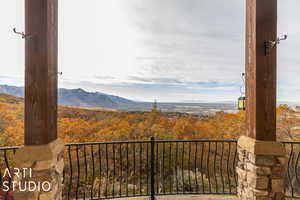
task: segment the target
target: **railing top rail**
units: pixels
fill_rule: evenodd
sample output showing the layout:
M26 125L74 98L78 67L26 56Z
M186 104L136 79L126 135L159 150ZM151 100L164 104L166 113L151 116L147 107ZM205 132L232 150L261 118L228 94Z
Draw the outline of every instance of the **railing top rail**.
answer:
M65 144L65 146L88 145L108 144L118 144L135 143L149 143L152 141L148 140L143 140L141 141L123 141L105 142L93 142L79 143L75 143ZM194 139L196 140L154 140L156 144L157 143L173 143L190 142L226 142L235 143L238 141L234 140L214 140L202 139L198 140Z
M7 150L15 150L20 148L23 146L13 146L11 147L0 147L0 151Z
M149 140L112 141L77 143L65 144L65 158L64 183L66 186L63 194L72 197L86 198L86 191L90 191L91 195L96 194L93 192L96 187L102 187L103 193L96 195L107 198L132 197L154 194L160 195L173 194L217 194L236 194L238 182L236 175L235 168L238 159L237 140L198 139L180 140L157 140L153 137ZM286 187L286 195L294 197L300 194L294 190L299 186L293 184L293 179L290 177L299 177L298 172L300 155L298 147L300 142L288 141L279 141L286 147L289 160L287 167L287 176L289 183ZM12 147L0 147L1 167L14 168L13 153L23 146L16 146ZM104 184L95 186L96 180L105 180L109 180Z
M92 145L107 144L119 144L134 143L147 143L151 141L113 141L111 142L93 142L77 143L73 143L65 144L65 146L75 146L88 145Z
M292 141L280 141L281 143L286 144L300 144L300 142Z
M224 140L212 139L193 139L191 140L154 140L157 142L234 142L234 143L238 141L235 140L228 140L222 139Z
M69 143L64 145L67 146L75 146L90 145L109 144L124 144L129 143L127 144L134 143L148 143L152 141L148 140L138 140L136 141L133 140L129 141L121 141L103 142L93 142L75 143ZM169 143L196 142L222 142L235 143L238 141L236 140L223 140L225 139L220 140L216 139L192 139L190 140L153 140L157 143ZM12 147L0 147L0 149L1 151L6 150L14 150L19 148L23 146L14 146ZM300 140L299 142L293 141L280 141L281 143L286 144L300 144Z

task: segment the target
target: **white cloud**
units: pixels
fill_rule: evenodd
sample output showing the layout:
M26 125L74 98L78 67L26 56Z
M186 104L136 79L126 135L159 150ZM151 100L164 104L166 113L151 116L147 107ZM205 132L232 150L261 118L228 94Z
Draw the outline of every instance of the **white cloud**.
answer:
M59 7L59 70L63 72L63 76L59 79L61 87L81 87L138 99L151 101L158 96L167 101L194 99L215 99L223 96L230 99L235 99L239 94L239 83L242 84L240 76L244 69L244 41L245 1L237 0L226 1L222 0L126 0L90 0L86 1L78 0L61 0ZM300 58L297 51L300 47L300 29L298 25L300 2L296 0L279 1L279 33L288 34L289 38L279 46L278 59L279 99L299 101L300 96L293 95L299 91ZM12 33L12 29L15 25L19 30L24 30L24 20L23 1L15 0L0 1L0 19L6 19L1 21L0 34L0 51L2 56L0 60L0 75L20 78L0 78L0 83L22 84L24 74L24 41ZM205 87L195 84L199 82L217 82L224 85L216 87Z

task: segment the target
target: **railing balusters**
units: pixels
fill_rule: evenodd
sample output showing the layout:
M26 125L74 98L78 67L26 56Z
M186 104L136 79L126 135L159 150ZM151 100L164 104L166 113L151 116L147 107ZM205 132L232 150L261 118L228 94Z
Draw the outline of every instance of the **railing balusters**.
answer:
M291 148L289 156L288 164L287 169L287 173L289 182L292 195L293 197L294 195L294 189L293 187L290 173L291 163L293 160L293 144L291 144Z
M203 165L204 159L203 161L204 157L204 153L205 143L201 142L201 148L202 146L201 151L201 173L202 187L202 193L206 192L205 191L205 186L203 173L204 173Z
M163 147L162 158L162 189L163 193L167 192L165 190L165 143L163 143Z
M184 184L185 186L184 177L184 152L185 154L184 148L185 144L186 143L182 142L182 163L181 167L182 177L182 193L184 193Z
M227 173L228 179L229 189L229 193L231 193L231 182L230 175L229 166L231 151L231 143L228 143L229 147L227 161Z
M237 144L235 144L235 150L234 157L232 165L233 174L234 174L235 187L237 187L238 183L236 182L238 181L237 178L235 170L236 170L235 167L236 169L236 164L237 150Z
M94 196L93 195L93 191L94 187L93 189L95 177L95 168L94 155L94 151L93 146L95 145L91 145L90 148L91 148L92 162L92 176L91 191L91 198L92 200Z
M298 164L300 156L300 151L298 148L298 152L295 164L294 165L294 170L296 181L299 188L300 184L300 183L298 175L298 167L297 169L298 165Z
M123 165L122 159L123 161L122 154L122 143L120 143L119 146L119 157L120 161L119 159L120 171L120 177L119 192L119 196L122 196L122 185L123 179L122 175Z
M187 165L188 171L188 178L189 184L188 189L190 193L192 191L191 182L191 172L190 174L191 170L190 166L191 158L191 142L189 142L188 153L188 167Z
M87 165L86 150L86 145L83 146L84 152L84 158L85 172L85 183L84 183L86 187L87 183ZM84 187L84 200L86 199L86 190Z
M214 151L215 149L214 154L214 164L213 162L214 168L213 166L214 170L215 184L216 188L215 186L215 192L218 193L218 183L217 178L216 163L218 148L218 144L219 143L215 142L215 147Z
M72 187L73 170L72 162L71 151L71 146L68 146L68 155L69 159L70 171L69 179L68 188L68 192L67 196L68 200L70 199L70 195Z
M156 155L155 153L156 159L156 163L155 161L156 169L156 173L155 171L156 177L156 182L155 180L156 188L156 193L160 193L159 190L159 181L160 183L159 179L160 181L159 176L160 176L159 163L159 144L157 141L156 146Z
M2 168L0 166L0 185L2 186L3 185L3 181ZM0 153L4 151L2 150L1 150ZM1 163L0 163L1 165L3 164ZM1 161L1 160L0 159L0 161Z
M76 194L76 200L78 199L78 193L80 185L80 170L79 155L79 146L76 146L76 156L77 160L76 158L77 162L77 177L78 175L77 179Z
M211 187L210 172L210 165L209 167L210 161L210 154L211 146L211 142L208 142L208 147L207 162L207 166L206 164L207 171L208 183L209 189L209 193L211 193Z
M179 193L178 180L178 142L176 142L176 157L175 155L176 159L175 165L176 167L176 173L175 171L176 175L176 193L178 194Z
M150 160L151 164L151 194L150 198L151 200L155 200L155 162L154 164L155 160L155 138L153 137L152 136L150 142L151 146L151 150L150 154L151 158Z
M224 148L224 144L222 141L222 147L220 161L220 171L222 186L222 191L224 194L225 190L225 186L224 181L225 183L223 175L223 156Z
M115 180L116 168L116 164L115 159L116 161L115 156L115 146L116 145L112 144L113 156L113 171L112 186L112 197L116 196L115 195Z
M172 160L172 144L170 141L169 148L169 174L172 174L172 168L171 164ZM172 190L172 179L170 175L169 182L169 191L171 194Z
M198 148L198 144L199 143L195 142L195 146L194 161L194 167L195 181L196 186L195 189L197 193L199 189L198 181L197 166L197 158Z
M126 176L126 196L128 196L129 188L128 190L128 186L129 182L128 184L129 172L129 145L127 142L126 147L126 163L127 167Z
M286 195L287 189L287 187L284 187L284 192ZM284 144L284 147L287 151L287 148L288 144ZM285 169L285 174L287 174L287 171Z
M133 145L133 181L134 185L133 190L133 195L135 195L136 191L135 192L136 186L136 156L135 152L136 154L135 149L135 143L131 144Z
M146 146L146 155L147 153L146 158L146 170L147 168L146 175L146 180L147 186L146 190L148 195L149 195L149 172L150 174L149 167L149 143L147 143Z
M64 199L101 199L149 195L150 196L168 194L235 194L237 185L237 175L235 171L235 167L237 162L237 148L236 141L216 140L192 140L158 141L149 141L109 142L93 143L71 144L66 144L65 155L64 184ZM299 181L300 142L283 142L287 151L289 157L286 175L288 183L285 189L287 197L294 198L300 197L299 190L300 179ZM0 181L3 185L3 168L13 169L15 164L11 160L13 155L17 148L0 148ZM5 181L12 181L5 177Z
M106 179L105 184L106 190L105 188L106 192L105 197L108 197L108 188L109 174L109 162L108 158L109 160L108 155L108 144L106 144L105 147L106 161Z
M98 144L98 152L99 168L99 178L98 193L98 198L99 200L101 196L101 192L102 186L101 188L102 184L102 163L101 148L101 144Z
M140 191L139 191L141 195L142 193L142 151L143 151L142 147L142 143L140 143L139 148L140 152L139 153L139 176L140 174L139 181L139 187Z

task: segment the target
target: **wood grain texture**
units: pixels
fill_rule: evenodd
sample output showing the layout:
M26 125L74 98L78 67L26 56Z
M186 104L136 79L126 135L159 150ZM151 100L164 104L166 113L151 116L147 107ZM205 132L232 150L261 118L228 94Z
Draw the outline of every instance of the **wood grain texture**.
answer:
M265 56L264 46L264 42L268 40L275 40L277 37L277 0L247 0L246 7L246 68L246 92L247 96L246 103L247 107L246 116L246 135L257 140L274 141L276 140L276 79L277 73L276 64L277 55L276 48L274 48L269 56Z
M27 35L31 35L33 37L26 39L25 50L25 145L40 145L49 143L57 138L57 51L58 45L57 36L58 4L57 0L25 0L25 31Z

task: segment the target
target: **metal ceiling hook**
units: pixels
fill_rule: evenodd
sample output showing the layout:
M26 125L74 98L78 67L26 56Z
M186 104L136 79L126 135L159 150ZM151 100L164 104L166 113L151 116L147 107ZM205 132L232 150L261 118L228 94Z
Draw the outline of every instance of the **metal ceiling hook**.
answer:
M15 29L17 28L13 28L13 31L14 33L22 36L22 39L29 39L33 36L31 35L27 35L23 32L19 32Z

